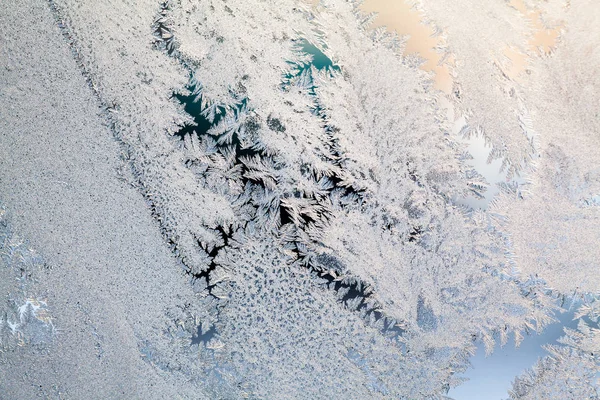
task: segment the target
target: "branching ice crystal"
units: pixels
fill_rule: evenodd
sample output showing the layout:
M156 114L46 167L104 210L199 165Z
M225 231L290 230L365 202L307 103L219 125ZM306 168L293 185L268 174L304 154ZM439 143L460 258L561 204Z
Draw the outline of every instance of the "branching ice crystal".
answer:
M34 295L33 283L37 272L44 264L39 255L29 248L27 243L12 231L5 209L0 204L0 267L2 271L3 282L0 287L6 297L0 309L0 353L17 346L30 345L41 345L50 341L56 332L49 310L47 302Z

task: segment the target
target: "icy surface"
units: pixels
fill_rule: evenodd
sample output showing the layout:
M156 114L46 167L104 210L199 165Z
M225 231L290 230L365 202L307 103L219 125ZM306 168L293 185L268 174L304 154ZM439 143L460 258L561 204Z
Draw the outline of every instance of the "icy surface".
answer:
M493 354L486 356L484 346L479 343L477 353L470 360L471 367L463 375L470 380L449 391L449 396L458 400L500 400L509 398L509 392L512 388L512 383L515 377L525 373L527 369L536 364L540 359L550 355L546 349L550 346L560 345L561 337L565 335L564 328L577 329L579 318L578 307L568 307L571 309L555 314L556 322L552 323L540 334L533 332L525 336L519 347L509 344L505 346L495 348Z
M552 57L539 59L535 63L535 78L526 94L536 115L542 150L536 165L536 173L531 176L532 186L522 194L523 201L513 201L514 193L499 204L498 211L509 217L506 231L511 235L520 269L527 274L537 273L545 278L551 286L565 293L570 291L597 292L600 285L597 266L600 259L600 209L592 199L600 192L600 119L598 113L600 102L597 89L600 82L596 67L600 62L600 53L597 44L600 39L600 32L595 24L600 16L600 9L593 2L578 2L570 5L564 17L568 30L561 36L561 42Z
M26 241L13 232L4 208L0 203L0 273L2 294L6 295L5 302L0 309L0 364L7 362L5 353L12 351L18 346L26 346L30 345L43 346L51 341L56 332L47 302L36 293L35 282L40 271L44 266L43 259L31 249Z
M385 27L385 2L271 0L257 1L122 1L30 0L8 2L0 26L8 45L2 48L0 87L0 188L17 225L50 262L39 283L48 296L63 336L49 344L49 354L30 346L15 369L3 372L0 388L10 394L79 397L106 386L104 398L378 398L441 399L458 384L478 341L489 355L498 344L518 345L526 332L541 332L551 321L556 301L567 295L585 299L580 311L593 325L582 323L528 373L514 380L513 398L594 398L597 389L590 380L598 370L597 303L600 231L599 82L595 67L600 63L599 10L593 1L462 1L422 0L394 9L420 16L411 29ZM17 320L47 322L41 300L28 295L16 303L0 329L18 332ZM19 374L30 373L37 356L51 372L24 390L16 381ZM414 51L417 30L434 35L420 51ZM431 74L451 73L445 91ZM67 373L68 366L82 362L77 374Z
M18 291L4 291L5 284L12 287L16 273L1 266L2 313L7 301L14 298L20 308L28 298L46 301L56 331L52 341L42 346L11 346L0 357L0 398L13 399L44 398L58 399L105 398L201 398L199 390L189 391L170 376L162 377L139 356L140 339L162 338L164 328L174 321L165 314L165 307L189 304L194 296L187 279L166 245L141 195L120 177L122 150L101 117L101 110L72 55L46 2L20 1L3 2L4 11L0 17L0 30L5 39L0 51L0 194L13 235L28 243L17 248L33 249L45 262L34 270L34 278L23 298ZM14 258L16 267L24 260ZM27 262L30 253L21 252Z

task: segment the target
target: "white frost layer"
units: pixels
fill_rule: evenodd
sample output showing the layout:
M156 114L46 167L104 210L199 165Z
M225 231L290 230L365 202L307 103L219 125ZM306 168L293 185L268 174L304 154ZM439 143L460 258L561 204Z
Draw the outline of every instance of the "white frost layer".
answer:
M109 110L114 129L128 148L128 156L141 189L151 203L165 233L174 244L182 260L188 267L203 270L207 267L205 248L221 244L218 235L209 228L230 223L233 217L229 202L225 198L206 189L201 182L184 164L184 158L169 137L186 118L171 96L174 91L183 89L187 81L187 73L176 61L152 47L152 25L160 5L157 1L149 0L132 2L112 1L83 1L57 0L57 13L65 22L80 61L101 101Z
M509 79L503 73L502 68L505 57L503 51L509 46L526 52L524 44L529 31L526 21L506 1L491 1L463 0L460 6L450 1L428 0L415 1L424 12L428 20L441 29L447 46L444 50L453 55L456 61L452 67L455 83L450 99L460 113L466 117L468 134L484 134L494 147L493 156L504 158L510 176L521 169L523 162L528 160L533 148L526 135L527 127L521 122L527 118L527 111L522 99L522 87L516 82Z
M526 92L528 103L532 105L533 120L540 135L540 158L531 177L531 188L524 193L522 202L508 194L498 205L497 210L510 218L505 230L511 235L518 267L526 274L537 274L562 293L569 293L575 291L596 293L600 285L600 208L593 200L600 192L600 76L597 69L600 64L600 31L597 22L600 18L600 9L594 1L573 2L564 12L566 31L559 42L559 46L553 56L535 61L531 85Z
M80 316L94 343L94 349L73 332L68 338L84 349L87 371L93 369L93 353L111 367L122 362L126 371L112 380L112 372L101 369L99 381L110 378L115 398L121 385L131 394L161 373L139 365L135 347L161 370L201 383L206 373L221 397L302 397L333 397L345 388L359 398L390 394L407 398L440 396L462 366L474 333L492 349L496 332L504 343L511 332L537 328L547 323L548 301L541 280L518 281L506 256L508 240L492 227L488 214L476 213L472 222L446 201L467 187L455 145L448 139L424 73L418 70L415 59L398 57L401 42L380 32L367 32L353 2L323 1L317 17L295 8L293 2L207 2L174 1L171 8L150 0L136 2L56 0L55 15L63 17L79 62L123 147L135 174L135 182L149 202L165 236L190 271L198 274L215 263L208 280L215 296L222 299L220 320L213 307L197 301L165 250L140 199L115 182L116 147L104 139L110 135L74 63L58 37L42 4L35 3L43 25L17 15L22 9L11 3L11 14L3 18L24 24L3 33L12 40L6 58L4 138L2 181L9 205L17 211L17 223L54 262L44 282L71 327ZM520 106L529 93L507 81L494 82L499 73L487 53L492 46L499 53L505 31L516 42L523 34L523 21L503 1L473 8L470 19L482 25L483 35L471 30L460 9L427 8L435 21L451 21L448 47L458 55L456 105L469 115L473 130L485 130L514 171L533 149L521 125L530 115ZM542 149L547 165L534 189L555 191L548 201L561 207L548 213L557 216L566 207L592 230L596 221L559 203L565 198L579 208L598 188L593 177L573 157L587 148L571 153L549 134ZM230 145L235 133L245 149L252 146L256 154L236 160L236 145L218 148L211 138L188 135L182 143L168 136L190 119L170 96L187 84L185 64L203 85L202 102L231 105L243 99L248 101L207 132ZM303 268L298 261L303 251L306 263L321 260L346 280L369 285L368 307L360 309L361 298L339 303L350 287L327 291L315 271ZM304 38L322 49L339 68L331 73L304 72L283 86L281 81L304 59L292 41ZM525 207L523 217L508 204L509 230L519 253L529 233L551 235L550 227L536 232L527 226L539 216ZM161 40L179 34L179 52L169 58L167 42L153 46L158 10L174 30L161 33ZM388 323L367 308L376 307L407 330L399 339L387 340L381 332ZM202 333L216 326L215 340L189 347L201 314ZM175 319L166 332L181 348L167 347L155 328ZM573 246L584 265L591 236ZM214 228L231 226L239 230L227 240ZM76 312L66 306L90 291ZM140 367L147 376L141 379L126 372ZM190 395L192 385L182 384L177 394ZM540 268L530 258L525 273ZM160 381L159 393L169 394L168 384ZM550 282L557 275L550 267L544 270ZM65 389L77 394L78 379ZM594 134L589 134L585 146L596 144ZM69 79L61 85L53 73ZM70 292L61 289L68 279ZM543 197L533 192L533 203ZM558 162L558 173L549 167Z
M11 356L11 364L0 366L1 398L32 398L39 396L50 398L176 398L188 390L170 377L162 378L139 356L138 338L160 338L162 328L169 322L163 311L166 304L180 304L191 301L191 289L160 235L158 227L139 193L117 178L119 149L99 116L100 110L54 20L47 3L40 1L5 1L0 19L0 31L4 39L0 55L0 190L7 207L11 212L15 230L31 241L31 245L44 255L48 267L39 273L35 290L46 295L55 313L55 324L59 330L59 340L43 352L31 347L18 348Z

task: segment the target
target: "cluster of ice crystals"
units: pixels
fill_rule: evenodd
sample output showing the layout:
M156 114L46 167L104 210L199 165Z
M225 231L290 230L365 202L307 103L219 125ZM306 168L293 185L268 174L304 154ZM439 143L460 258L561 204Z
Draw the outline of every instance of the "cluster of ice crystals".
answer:
M476 336L491 350L497 337L504 344L512 332L519 342L523 331L542 329L550 320L552 297L546 283L562 292L597 289L596 271L600 221L594 199L600 192L598 168L598 81L593 67L600 57L582 36L595 20L585 14L592 0L571 6L566 24L574 26L553 58L539 56L521 43L531 32L526 18L503 1L462 1L463 8L440 1L423 0L417 4L447 36L447 51L455 53L455 86L448 100L465 119L463 134L484 134L494 147L491 157L502 157L509 177L538 163L530 193L507 190L491 212L466 213L450 201L485 184L460 161L465 149L452 139L429 75L418 68L419 60L402 55L403 40L383 29L368 30L370 16L362 14L356 1L322 0L316 9L301 1L143 0L134 2L54 0L50 3L90 85L106 109L105 116L123 147L135 182L145 196L167 240L185 266L199 299L197 304L171 311L177 324L165 330L172 347L140 345L143 355L164 372L183 373L210 398L334 398L345 392L349 398L441 398L445 390L458 383L453 374L464 368ZM538 368L553 371L586 357L597 331L583 325ZM508 44L535 58L535 78L539 86L510 78L500 57ZM535 372L515 385L515 398L526 398L531 382L549 373ZM22 307L24 318L43 320L42 303L33 300ZM582 69L571 67L567 60L583 58ZM534 119L551 109L554 118ZM564 101L554 101L556 93L566 93ZM534 142L534 129L546 138ZM570 135L581 139L571 147Z
M17 346L30 345L40 345L50 341L56 332L46 301L37 297L33 291L32 284L37 270L43 266L43 262L39 256L29 248L28 244L13 232L6 215L4 208L0 204L0 264L2 281L0 287L5 298L0 308L0 354Z
M565 335L559 341L561 345L546 346L549 355L540 360L534 367L515 379L510 395L511 399L537 399L541 398L554 399L600 399L600 391L598 383L598 374L600 374L600 329L591 327L581 319L576 330L565 328Z

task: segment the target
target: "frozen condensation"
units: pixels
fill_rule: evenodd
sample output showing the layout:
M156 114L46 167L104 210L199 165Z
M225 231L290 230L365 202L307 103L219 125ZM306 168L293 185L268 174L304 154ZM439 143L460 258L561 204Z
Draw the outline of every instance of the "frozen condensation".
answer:
M592 1L460 1L422 0L403 3L433 37L430 47L415 52L405 30L383 26L384 3L375 1L223 0L119 1L29 0L46 4L89 87L90 97L101 104L101 118L123 150L120 177L139 191L189 284L176 303L162 304L161 336L144 337L135 331L138 354L162 381L181 384L181 397L214 398L375 398L443 399L450 388L458 384L479 339L491 353L496 343L519 342L527 331L545 329L561 296L593 296L599 288L600 211L596 199L600 192L598 65L600 61L599 10ZM597 304L590 300L581 309L597 326L583 322L529 372L515 379L512 398L595 398L598 389L590 380L598 370ZM23 328L31 322L53 330L44 301L23 296L2 321L3 337L35 337ZM496 166L504 182L489 182L469 161L468 138L481 138L491 149L486 161ZM471 209L464 196L483 197L488 185L500 192L487 208ZM448 73L447 90L440 91L433 73ZM102 357L101 329L91 324ZM145 265L126 265L140 274L146 274Z

